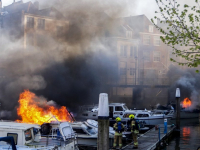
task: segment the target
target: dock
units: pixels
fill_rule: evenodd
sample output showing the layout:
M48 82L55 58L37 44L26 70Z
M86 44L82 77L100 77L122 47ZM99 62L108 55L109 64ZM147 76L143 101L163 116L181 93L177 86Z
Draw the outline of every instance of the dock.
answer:
M159 129L155 127L143 134L139 137L138 138L138 150L152 150L159 149L160 145L167 143L168 143L169 140L172 135L175 128L175 126L168 125L167 128L167 134L164 134L164 125L159 125L160 131L160 136L159 133ZM132 149L134 145L133 146L133 142L127 145L122 148L124 150L128 150Z

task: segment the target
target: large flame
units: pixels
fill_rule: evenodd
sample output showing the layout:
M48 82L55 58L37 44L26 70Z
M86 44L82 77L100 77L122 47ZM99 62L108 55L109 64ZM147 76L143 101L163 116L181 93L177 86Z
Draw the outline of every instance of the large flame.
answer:
M182 103L182 107L186 108L190 107L192 103L190 99L189 98L185 98Z
M16 120L19 122L30 123L43 124L44 122L48 122L53 121L49 119L53 117L55 118L59 121L72 121L71 115L69 113L66 108L66 107L63 106L60 108L59 109L53 106L50 106L48 105L46 100L38 101L34 100L39 98L33 93L28 90L25 90L24 92L20 94L19 103L19 108L17 108L17 112L18 116L20 116L22 120Z

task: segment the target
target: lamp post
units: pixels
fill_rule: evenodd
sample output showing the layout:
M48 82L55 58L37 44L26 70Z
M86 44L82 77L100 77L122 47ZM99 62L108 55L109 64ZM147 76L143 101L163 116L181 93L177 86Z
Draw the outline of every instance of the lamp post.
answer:
M178 88L176 88L176 95L175 93L176 101L176 129L179 133L180 131L180 89Z

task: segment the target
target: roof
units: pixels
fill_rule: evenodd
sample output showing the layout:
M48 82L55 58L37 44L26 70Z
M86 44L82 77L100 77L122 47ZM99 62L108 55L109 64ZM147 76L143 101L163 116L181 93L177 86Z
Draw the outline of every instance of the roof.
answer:
M147 24L149 24L147 25L152 24L150 20L144 15L136 15L138 16L133 16L121 18L124 22L125 23L129 25L133 30L140 32L144 31L145 25Z
M40 126L36 124L30 124L24 123L10 122L0 122L0 129L13 129L22 130L26 130L32 128L40 128Z
M10 13L8 14L20 12L24 11L26 13L36 15L51 17L59 19L63 19L64 18L63 14L56 9L57 8L51 7L39 10L39 2L35 2L33 3L30 1L26 3L24 3L21 1L13 3L12 4L4 7L4 11Z
M18 1L20 2L11 3L13 4L4 7L4 11L7 11L8 13L12 13L24 11L26 13L34 12L34 11L38 10L32 2L23 3L22 1Z
M122 106L120 105L125 105L125 103L110 103L109 106L113 105L116 106L120 106L118 105Z

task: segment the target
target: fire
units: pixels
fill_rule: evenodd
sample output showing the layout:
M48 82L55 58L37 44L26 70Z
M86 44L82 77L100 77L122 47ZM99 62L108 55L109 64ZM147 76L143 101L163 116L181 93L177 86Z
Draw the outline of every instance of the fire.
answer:
M189 98L185 98L182 103L183 107L186 108L190 107L192 103L190 99Z
M22 120L16 120L19 122L30 123L43 124L44 122L48 122L53 121L49 119L53 117L53 116L59 121L72 121L72 118L66 108L66 107L63 106L60 108L59 109L53 106L50 106L48 105L46 100L38 101L34 100L39 98L33 93L28 90L25 90L24 92L20 94L19 103L20 106L17 108L17 112L18 116L20 116Z

